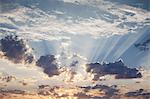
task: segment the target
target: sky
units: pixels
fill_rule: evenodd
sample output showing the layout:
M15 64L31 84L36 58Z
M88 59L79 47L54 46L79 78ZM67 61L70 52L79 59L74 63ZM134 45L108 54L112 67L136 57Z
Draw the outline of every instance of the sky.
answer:
M38 85L46 84L50 84L52 86L59 85L57 86L66 85L93 85L93 74L87 73L86 68L86 64L95 63L114 63L117 61L122 60L125 65L131 68L139 68L141 67L145 70L150 70L150 50L149 52L150 44L149 40L150 38L150 20L149 18L150 14L149 9L148 0L133 0L133 2L127 0L123 1L119 0L115 1L111 0L44 0L0 0L0 40L8 35L18 35L19 39L23 39L26 47L28 51L25 54L29 53L33 55L34 59L33 64L25 64L24 62L16 63L8 57L0 50L0 55L2 56L0 59L0 75L6 77L11 75L13 81L10 83L2 83L6 81L1 81L2 87L7 85L6 90L8 88L12 89L16 88L16 84L13 83L21 83L17 88L20 89L32 90L36 90ZM54 55L56 59L49 64L53 65L57 64L60 74L52 77L49 77L46 70L53 68L49 68L45 67L45 64L41 66L37 64L38 59L42 56L46 56L47 55ZM29 83L26 87L22 86L23 82ZM150 80L144 80L144 83L146 83ZM98 84L102 82L97 82ZM134 45L138 44L138 46ZM114 77L110 77L111 79Z

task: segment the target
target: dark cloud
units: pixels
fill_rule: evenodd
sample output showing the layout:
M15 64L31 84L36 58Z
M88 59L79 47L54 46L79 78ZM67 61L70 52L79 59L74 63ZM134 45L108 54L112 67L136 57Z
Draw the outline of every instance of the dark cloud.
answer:
M1 81L10 82L13 80L16 80L16 77L11 75L6 75L8 76L0 76L0 79Z
M98 63L94 63L88 64L87 63L86 68L87 66L86 71L91 73L95 75L94 76L93 80L99 80L99 77L110 74L111 75L116 75L115 77L116 79L127 78L141 78L142 76L142 74L135 68L130 68L126 67L122 61L121 60L113 63L107 63L109 64L104 63L102 64Z
M117 87L113 87L117 85L112 86L108 87L110 86L102 85L94 85L96 86L91 86L81 87L82 90L83 88L85 92L83 93L85 93L91 90L95 90L96 89L100 91L98 92L102 92L105 94L103 96L99 95L100 96L91 96L92 99L94 98L95 99L102 99L100 98L104 99L103 98L107 99L115 95L117 95L118 91L118 89L114 89Z
M16 90L6 90L0 89L0 93L3 93L4 95L8 93L15 94L25 94L26 92L27 91L20 90L14 89ZM1 98L0 97L0 99L1 99ZM2 99L3 99L3 98L2 97Z
M57 92L55 92L57 88L58 90L60 87L59 86L55 86L51 87L48 85L39 85L39 89L38 87L39 91L38 89L38 95L42 95L47 96L52 95L50 96L55 96L55 98L58 97L60 98Z
M54 55L44 55L46 56L42 56L37 60L36 65L44 69L44 73L48 74L49 77L52 77L54 75L59 75L60 74L59 70L57 66L57 63L55 63L56 57L55 59Z
M47 85L39 85L39 87L38 85L39 89L49 88L51 86Z
M28 54L27 51L29 49L27 49L25 41L23 39L19 39L18 36L14 35L7 35L7 36L3 38L0 40L1 50L6 58L7 58L12 61L16 63L20 63L24 61L26 62L24 63L32 63L34 59L34 58L32 54Z
M79 92L76 94L73 95L79 99L91 99L93 97L90 95L86 95L86 93L80 92Z
M34 56L31 54L26 54L24 58L25 63L27 63L31 64L34 60Z
M81 86L71 87L66 89L66 87L60 86L62 87L58 86L55 86L51 87L48 85L39 85L39 89L38 92L39 90L38 94L41 95L48 96L46 95L51 95L57 97L58 99L63 97L67 97L70 96L70 94L66 92L70 91L69 90L73 93L71 93L71 96L77 97L77 99L108 99L113 96L115 95L119 95L117 94L118 90L113 86L109 86L111 87L104 85L99 85L91 86L79 87ZM59 94L60 89L63 93L61 94ZM72 91L73 89L75 91Z
M140 98L141 96L141 99L149 99L150 97L150 93L145 92L144 89L140 89L132 92L129 92L125 93L125 96L128 97L139 97Z

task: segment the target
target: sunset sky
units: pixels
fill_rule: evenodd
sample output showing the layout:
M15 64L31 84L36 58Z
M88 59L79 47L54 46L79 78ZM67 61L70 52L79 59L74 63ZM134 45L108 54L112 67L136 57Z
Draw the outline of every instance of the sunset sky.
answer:
M108 98L115 96L115 93L119 93L123 94L141 89L143 93L150 93L150 50L150 4L149 0L75 0L0 0L0 89L0 93L4 91L17 90L32 93L47 94L59 98L67 96L73 96L82 99L100 99L100 97ZM114 87L115 84L118 87Z

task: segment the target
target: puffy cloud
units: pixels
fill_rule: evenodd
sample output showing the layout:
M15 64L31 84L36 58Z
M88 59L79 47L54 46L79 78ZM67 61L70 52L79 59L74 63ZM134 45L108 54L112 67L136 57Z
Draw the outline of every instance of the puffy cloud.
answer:
M20 62L22 59L26 51L27 50L23 41L24 40L18 40L18 38L16 35L15 37L12 35L8 36L6 36L6 37L1 39L0 42L1 40L1 49L3 53L4 51L4 55L7 57L9 58L7 59L14 60L16 62Z
M99 80L100 77L106 75L115 75L116 80L117 79L128 78L141 78L142 76L142 74L135 68L130 68L126 67L122 61L121 60L113 63L107 63L109 64L103 63L104 64L97 63L93 63L85 65L87 66L86 71L91 73L95 75L94 76L93 80Z
M50 77L54 76L55 75L59 75L60 73L56 63L55 64L56 57L55 59L54 55L44 55L46 56L42 56L37 60L36 65L44 69L44 73L45 73Z
M0 41L1 47L1 51L2 51L4 56L15 63L20 63L24 61L26 63L32 63L34 59L34 58L32 54L28 54L27 51L28 50L25 43L23 39L19 39L18 36L14 35L7 35L7 36L1 39Z
M12 35L7 35L7 36L1 39L0 42L1 48L0 46L3 56L4 56L8 59L14 62L15 63L20 63L24 61L26 63L32 63L34 59L33 55L28 53L27 50L29 49L27 49L25 41L23 39L19 39L18 36Z

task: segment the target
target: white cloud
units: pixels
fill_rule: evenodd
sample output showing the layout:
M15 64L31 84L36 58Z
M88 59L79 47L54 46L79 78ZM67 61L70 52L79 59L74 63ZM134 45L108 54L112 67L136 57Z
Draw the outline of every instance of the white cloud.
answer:
M124 15L124 11L136 10L130 7L125 6L122 8L117 8L117 6L116 5L116 9L111 11L108 11L107 8L111 7L113 7L108 4L105 5L106 7L100 3L104 8L98 6L98 9L101 9L105 11L103 12L109 13L113 15L116 15L120 18L116 19L112 19L111 20L115 21L112 23L102 19L102 18L98 16L98 18L80 18L80 16L79 15L80 20L78 19L73 19L68 15L61 11L56 10L55 12L56 14L48 14L45 12L39 9L32 9L28 8L20 7L15 10L14 10L11 12L0 14L1 18L0 22L4 23L8 23L14 25L18 27L18 29L13 31L20 35L24 35L24 37L30 38L30 35L32 35L32 38L35 39L57 39L65 35L71 34L76 35L76 34L81 35L85 35L89 34L93 36L110 36L116 34L117 34L121 35L129 32L130 26L126 26L125 28L121 28L117 26L124 21L121 19L123 16L127 18L127 20L125 20L125 22L135 22L136 20L137 24L143 25L142 24L143 20L148 16L146 12L145 14L142 10L137 10L135 17ZM100 13L104 16L102 17L110 20L111 17L113 17L114 16L105 15L105 13L101 12L97 13L94 14L98 14ZM63 20L63 15L70 17L71 18ZM61 20L61 18L59 19L57 15L58 14L63 14ZM9 19L13 20L15 22L11 22ZM138 26L135 29L140 27ZM4 28L0 27L3 29L6 29ZM91 9L89 12L92 11ZM131 11L134 12L136 11Z

